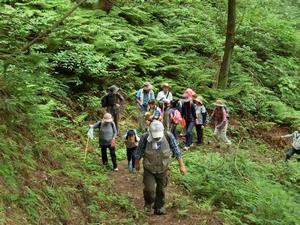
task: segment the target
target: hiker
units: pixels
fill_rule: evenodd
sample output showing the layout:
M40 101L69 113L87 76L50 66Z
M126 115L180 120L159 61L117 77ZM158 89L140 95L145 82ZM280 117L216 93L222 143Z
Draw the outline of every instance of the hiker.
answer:
M143 88L139 90L136 94L136 99L138 106L140 110L139 123L139 127L144 131L145 131L144 120L145 113L148 111L148 102L151 100L155 100L155 95L152 89L152 86L150 82L145 82Z
M183 107L183 103L189 98L187 96L183 95L177 103L176 107L179 111L181 114L181 116L183 116L182 111ZM181 126L181 130L180 137L185 137L186 133L186 128L184 124L184 127L182 123ZM182 122L185 122L183 119Z
M175 139L177 139L177 135L176 131L177 125L181 123L182 121L182 117L181 113L177 108L177 104L179 104L175 101L171 101L170 106L170 108L168 112L169 118L168 117L170 126L169 128L170 132L174 135Z
M166 128L169 128L168 119L168 110L170 106L170 102L173 100L173 96L171 92L170 91L170 85L167 83L163 83L161 87L163 89L158 93L156 101L157 100L161 105L161 109L163 114L163 123Z
M197 135L197 144L199 145L203 144L203 130L205 125L207 121L207 112L205 107L203 103L203 99L202 99L199 97L194 100L196 107L196 112L197 118L195 123Z
M229 116L228 111L225 105L226 104L223 104L222 100L218 100L212 104L216 107L215 108L211 116L212 120L215 122L215 129L214 134L218 142L222 141L223 142L227 145L228 148L231 147L231 142L227 137L227 132L228 126L229 120L228 122ZM216 147L220 147L219 145Z
M291 134L285 135L280 137L282 138L280 139L292 137L293 138L292 147L288 152L286 156L286 161L290 160L293 155L295 154L300 155L300 125L298 125L297 131L296 131ZM300 157L296 160L299 162L300 162Z
M128 164L128 168L132 173L136 173L137 171L135 168L135 156L139 140L139 138L136 130L134 129L127 131L125 135L125 142L124 140L126 147L127 156Z
M162 115L163 117L162 113L161 108L157 106L155 100L150 100L148 103L148 107L149 107L148 111L149 111L151 115L150 119L153 121L154 120L162 120Z
M150 125L149 132L143 134L139 143L136 155L136 168L138 169L140 166L140 161L143 157L144 175L143 173L144 193L144 197L145 203L144 207L146 212L151 212L153 206L155 216L156 215L163 215L167 213L164 208L165 200L165 188L167 185L167 181L168 169L172 154L178 161L181 174L185 176L186 170L181 155L180 150L173 135L169 132L164 132L164 128L163 124L159 121L153 121Z
M99 121L95 124L90 126L91 129L99 128L99 146L101 149L101 156L103 165L107 165L108 163L107 152L107 148L109 149L111 158L113 165L113 169L114 171L118 171L116 154L115 151L116 151L115 146L115 141L117 134L117 132L116 127L111 114L107 113L106 112L102 120L103 121Z
M124 98L119 92L120 88L119 88L115 85L113 85L107 89L109 93L103 97L101 101L102 105L102 107L106 107L107 108L107 112L111 114L113 117L116 127L119 134L119 120L120 108L123 102L124 102Z
M186 139L185 148L183 149L187 150L191 147L193 146L193 129L195 122L195 121L197 118L195 106L191 97L189 97L193 95L189 95L189 96L183 100L182 112L182 116L185 122L186 132L186 136L185 134Z

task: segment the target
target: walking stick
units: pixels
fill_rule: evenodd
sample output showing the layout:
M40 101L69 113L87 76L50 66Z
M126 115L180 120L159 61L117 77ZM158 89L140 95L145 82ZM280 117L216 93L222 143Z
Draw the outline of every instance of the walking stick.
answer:
M89 139L91 138L87 137L86 145L85 150L84 158L84 162L86 162L87 155L89 143Z

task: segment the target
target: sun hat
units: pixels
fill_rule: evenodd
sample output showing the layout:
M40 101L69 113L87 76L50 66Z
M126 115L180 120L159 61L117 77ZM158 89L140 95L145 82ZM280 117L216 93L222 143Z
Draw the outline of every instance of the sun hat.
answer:
M108 90L114 93L116 93L121 89L115 85L113 85L109 87Z
M152 87L151 83L147 81L147 82L144 83L143 88L146 90L151 90L152 88Z
M105 113L103 118L102 122L104 122L108 123L113 122L113 119L111 114L109 113Z
M156 120L154 121L150 124L149 131L153 139L154 138L162 138L164 135L164 128L163 124L159 121Z
M215 100L217 101L212 104L218 107L224 107L225 106L223 102L221 101L223 100Z
M186 89L186 91L184 93L184 95L188 96L190 99L193 98L194 94L195 95L197 94L190 88Z
M166 87L170 88L170 85L167 83L162 83L161 87L164 88L162 87Z
M193 101L198 102L203 105L203 99L200 97L198 97Z

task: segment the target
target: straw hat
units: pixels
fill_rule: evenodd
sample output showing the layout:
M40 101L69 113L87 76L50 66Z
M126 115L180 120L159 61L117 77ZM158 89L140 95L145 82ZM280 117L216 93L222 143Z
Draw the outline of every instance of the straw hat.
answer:
M225 106L222 100L215 100L217 101L212 104L216 106L219 107L224 107Z
M199 103L203 105L203 99L199 97L197 97L194 101Z
M168 83L164 83L160 86L163 88L165 87L170 88L170 85Z
M147 81L148 82L145 82L143 86L144 90L151 90L152 88L152 87L151 83Z
M111 114L109 113L105 113L103 118L102 122L110 123L113 122L113 119Z

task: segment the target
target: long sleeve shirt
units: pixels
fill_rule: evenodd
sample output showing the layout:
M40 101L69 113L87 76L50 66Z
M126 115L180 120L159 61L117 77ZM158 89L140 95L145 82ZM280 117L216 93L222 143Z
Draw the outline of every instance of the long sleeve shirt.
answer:
M141 105L144 106L148 106L148 102L151 100L155 100L155 95L153 91L154 90L149 90L151 91L147 92L143 89L140 89L136 94L136 98Z
M106 123L99 121L97 123L93 125L93 128L99 128L99 145L102 146L107 146L111 145L113 139L116 138L117 134L117 131L116 126L114 122L108 123Z
M206 123L207 112L206 109L204 105L199 106L198 104L196 107L196 116L197 114L196 124L201 125L207 124Z
M182 113L183 117L187 122L191 122L195 121L197 117L196 112L195 106L194 104L190 102L187 102L183 104L182 109Z
M145 152L146 146L148 142L148 134L143 134L145 135L142 135L141 139L140 139L136 154L136 159L139 160L142 158L143 158ZM181 157L181 152L179 147L174 136L173 135L168 133L169 137L169 138L166 139L170 141L169 142L170 148L172 152L176 159L180 159ZM158 150L160 150L161 143L162 142L158 143Z
M211 116L212 119L216 121L216 128L220 128L225 125L228 120L227 115L227 113L225 107L219 107L221 108L216 108L213 112Z
M169 103L173 100L173 96L171 92L169 92L165 93L164 91L160 91L158 94L156 99L157 101L161 101L165 103Z
M293 139L292 147L297 150L299 150L299 146L297 145L300 145L296 143L299 142L300 142L300 132L298 131L293 132L292 134L288 134L281 137L283 138L287 138L292 137Z

